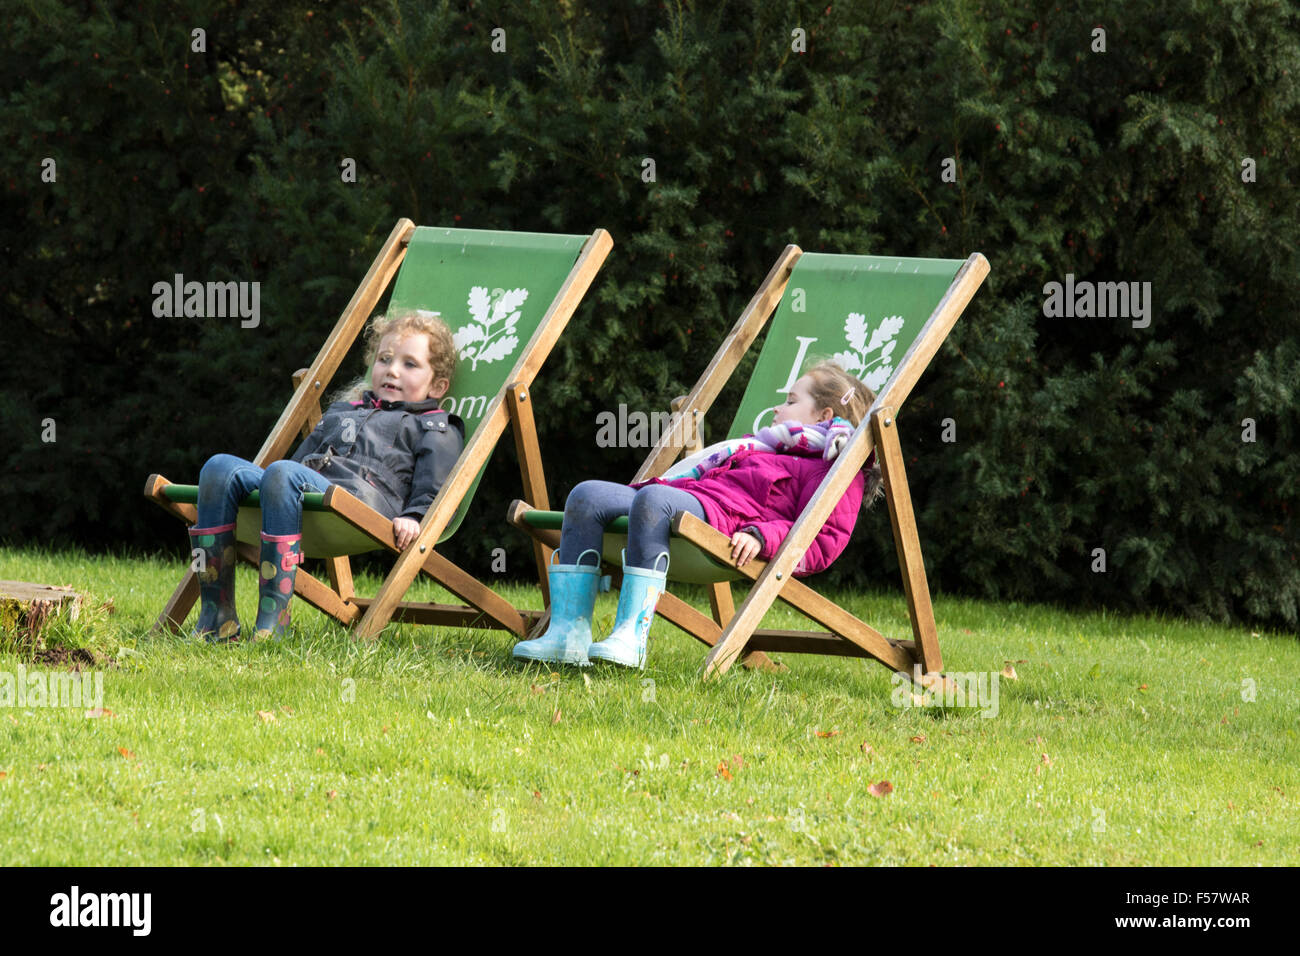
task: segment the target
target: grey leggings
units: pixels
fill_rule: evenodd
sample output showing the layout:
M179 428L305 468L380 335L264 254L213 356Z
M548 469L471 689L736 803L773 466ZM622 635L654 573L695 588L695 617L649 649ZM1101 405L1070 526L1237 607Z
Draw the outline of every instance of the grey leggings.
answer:
M587 548L600 552L604 527L616 517L629 516L628 542L625 555L627 566L652 570L656 556L669 549L671 519L676 513L684 511L706 520L706 514L698 498L684 490L665 485L650 484L637 490L611 481L588 480L577 485L566 499L558 563L572 565Z

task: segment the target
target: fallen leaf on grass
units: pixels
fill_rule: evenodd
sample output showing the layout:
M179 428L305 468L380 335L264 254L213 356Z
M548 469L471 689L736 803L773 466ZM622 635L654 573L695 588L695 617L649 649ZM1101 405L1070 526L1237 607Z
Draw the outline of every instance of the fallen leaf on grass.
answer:
M277 718L274 712L268 711L263 711L259 710L257 713L260 719L265 723L275 722Z
M836 730L829 731L816 731L816 736L820 738L830 738L839 735L840 731Z
M388 733L389 727L384 725L381 729L381 734L385 735Z
M326 793L327 800L331 801L337 797L337 790L331 790Z
M287 714L292 715L294 712L293 708L286 705L281 705L280 709Z
M974 632L971 630L963 627L962 632L966 634L971 634Z
M911 742L919 744L923 743L927 740L924 734L920 734L910 738Z
M867 792L874 797L882 797L893 793L893 785L887 780L883 780L875 784L870 785L867 789Z
M1009 663L1004 666L1001 672L1001 676L1010 680L1018 680L1018 675L1013 665Z
M542 795L541 795L540 791L534 790L532 795L535 800L540 800Z
M724 760L718 764L716 775L727 781L731 781L733 777L728 768L726 761Z
M874 749L870 743L864 740L860 745L861 752L865 754L870 755L874 753Z
M1041 753L1041 763L1049 767L1053 765L1053 762L1047 753Z
M6 778L8 774L4 771L0 771L0 780L2 780Z
M136 759L136 755L128 749L124 747L120 747L116 749L125 759L130 760Z
M562 714L561 713L561 709L557 707L555 710L551 721L552 725L557 724L561 721Z
M532 694L539 695L545 693L546 687L534 684L530 684L530 690Z
M325 750L319 747L314 750L317 755L325 755Z
M1148 685L1144 683L1139 686L1138 690L1144 692L1148 690Z
M89 719L105 717L111 718L115 716L114 712L108 709L98 707L86 711L84 716Z

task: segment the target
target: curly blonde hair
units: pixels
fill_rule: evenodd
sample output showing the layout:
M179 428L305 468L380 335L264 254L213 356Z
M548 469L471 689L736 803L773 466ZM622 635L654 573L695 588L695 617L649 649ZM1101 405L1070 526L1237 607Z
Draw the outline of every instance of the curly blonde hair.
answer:
M875 400L875 392L832 359L812 359L805 368L803 374L811 378L813 383L810 394L815 409L831 408L836 415L847 420L856 427L862 423ZM863 499L863 510L868 509L883 492L881 470L876 455L869 469L865 467L866 483Z
M384 315L374 316L365 331L365 361L367 372L343 387L334 397L334 401L358 401L371 386L370 371L377 357L380 344L387 334L396 333L401 337L411 333L427 335L429 348L427 357L434 381L443 378L453 382L456 365L456 352L452 331L437 313L421 310L403 310Z

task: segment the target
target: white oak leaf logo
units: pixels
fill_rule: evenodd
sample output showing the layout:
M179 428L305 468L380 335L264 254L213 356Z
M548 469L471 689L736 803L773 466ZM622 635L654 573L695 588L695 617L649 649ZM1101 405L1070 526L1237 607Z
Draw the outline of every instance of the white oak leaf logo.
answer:
M471 288L467 300L467 306L473 322L457 329L452 338L460 360L470 360L472 370L476 369L479 362L490 363L508 357L518 345L519 339L513 332L521 317L520 307L528 297L528 290L523 288L508 290L498 288L490 291L485 287L476 286Z
M897 344L896 337L904 325L904 317L896 315L884 317L872 332L868 342L867 334L869 329L866 317L862 313L851 312L844 323L846 340L852 351L842 351L834 353L833 360L847 371L858 377L877 394L895 370L890 360Z

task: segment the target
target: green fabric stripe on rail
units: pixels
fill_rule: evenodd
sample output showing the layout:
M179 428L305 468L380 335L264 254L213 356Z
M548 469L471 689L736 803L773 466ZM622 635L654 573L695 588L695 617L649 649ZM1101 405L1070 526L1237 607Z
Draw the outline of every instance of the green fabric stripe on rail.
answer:
M171 484L164 487L162 492L171 502L197 505L198 495L198 485ZM324 511L324 494L320 492L309 492L303 494L303 504L304 510ZM254 490L243 500L243 505L260 509L260 491Z

